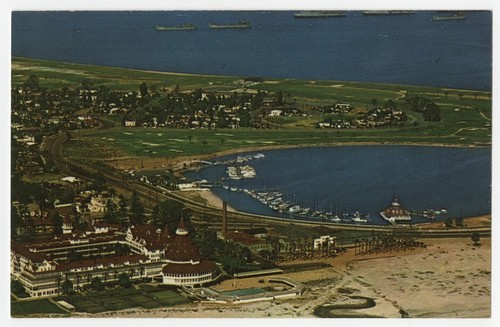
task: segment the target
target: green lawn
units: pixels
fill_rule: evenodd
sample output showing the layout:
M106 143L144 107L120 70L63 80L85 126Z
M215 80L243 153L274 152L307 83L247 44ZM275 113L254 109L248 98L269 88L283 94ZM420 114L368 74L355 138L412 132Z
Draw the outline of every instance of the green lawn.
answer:
M75 306L76 310L80 312L96 313L108 311L112 311L138 307L150 309L159 307L176 305L189 302L186 298L171 290L165 290L146 285L141 285L139 289L132 288L130 289L116 289L99 292L93 292L62 297L63 300Z
M41 300L23 301L11 302L11 316L23 316L33 314L66 314L66 312L48 300L46 299L39 299Z
M255 147L297 145L329 145L350 142L401 143L432 143L474 145L481 144L491 144L491 120L492 115L490 93L470 90L459 90L421 86L335 81L318 81L287 79L268 79L249 88L273 92L280 91L290 95L289 101L294 101L306 111L318 105L332 104L338 101L351 103L355 108L362 109L370 106L374 97L380 105L389 99L396 99L398 106L402 107L406 96L418 95L427 97L439 104L442 114L442 121L438 123L424 122L421 114L406 111L410 119L401 127L387 127L370 129L318 130L313 128L317 122L326 116L316 113L307 117L268 117L280 128L276 130L254 130L250 129L226 130L211 130L120 128L75 133L74 138L64 146L66 155L79 159L110 159L114 157L126 156L159 158L206 154L228 150ZM107 67L73 64L22 58L12 58L12 85L23 83L31 73L37 74L43 87L79 87L83 77L88 78L95 84L102 83L111 88L121 90L138 90L142 81L159 88L179 85L182 91L200 88L207 90L229 90L242 89L241 85L234 84L240 77L176 74ZM122 118L117 116L105 116L106 122L118 124Z

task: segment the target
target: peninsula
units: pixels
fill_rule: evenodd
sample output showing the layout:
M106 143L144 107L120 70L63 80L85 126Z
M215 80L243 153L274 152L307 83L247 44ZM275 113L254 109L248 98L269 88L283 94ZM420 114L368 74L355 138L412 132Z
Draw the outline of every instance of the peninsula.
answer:
M491 214L471 218L455 217L419 226L383 226L285 220L237 211L200 184L187 186L183 172L200 169L207 159L226 154L287 147L400 144L491 148L492 119L491 92L390 84L180 74L74 64L24 58L12 58L12 183L11 308L13 316L134 317L489 317L491 313ZM229 178L254 178L257 173L240 158L238 168L228 169ZM439 299L438 303L423 303L422 298ZM399 214L399 205L390 214Z

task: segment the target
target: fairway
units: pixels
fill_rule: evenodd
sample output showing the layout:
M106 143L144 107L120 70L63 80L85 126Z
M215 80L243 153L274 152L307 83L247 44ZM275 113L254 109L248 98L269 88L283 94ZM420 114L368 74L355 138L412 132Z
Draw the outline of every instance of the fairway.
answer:
M286 79L267 78L259 82L245 87L249 91L263 91L273 94L279 91L287 95L306 114L295 116L266 117L272 127L265 129L240 128L236 129L198 129L148 128L136 127L132 128L116 127L108 129L84 130L71 133L73 137L64 144L64 156L77 160L111 161L185 157L226 153L235 150L239 151L281 147L353 144L422 144L491 146L491 93L478 91L405 85L358 82ZM52 88L70 87L78 89L83 76L95 84L100 83L116 90L138 91L141 82L147 82L149 86L168 91L176 84L182 92L189 92L199 88L209 92L235 92L242 89L244 78L235 76L220 76L177 74L75 64L20 58L12 58L12 85L24 83L29 73L37 74L45 86ZM380 105L391 99L395 101L399 109L403 109L409 119L398 125L370 128L316 129L317 124L327 118L340 119L338 115L324 114L313 108L338 103L348 103L361 112L371 107L375 99ZM405 109L405 99L416 95L427 98L438 104L441 109L441 122L424 121L422 114ZM121 126L122 115L103 115L95 117L111 126ZM351 112L345 118L356 119L355 115Z

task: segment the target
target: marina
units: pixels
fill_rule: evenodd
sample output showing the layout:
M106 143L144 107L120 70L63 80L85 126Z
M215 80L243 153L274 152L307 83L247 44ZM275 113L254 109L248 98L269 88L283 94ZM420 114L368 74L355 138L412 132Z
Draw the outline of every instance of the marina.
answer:
M489 149L475 149L391 146L377 147L344 147L274 150L220 158L198 171L188 172L185 176L191 180L207 180L214 184L211 191L238 211L281 217L287 219L310 220L337 223L381 225L396 224L418 224L445 220L449 217L470 216L482 214L490 209L490 189L481 181L489 179L488 167L490 160ZM228 167L251 166L256 174L250 178L229 178ZM476 172L473 178L460 173L462 164L469 169L472 162ZM423 167L417 163L423 160L428 161L428 167ZM383 212L392 206L393 202L399 203L391 211ZM400 162L411 155L415 160ZM457 189L456 193L447 192L449 188ZM440 169L444 164L448 170ZM411 180L419 180L415 185ZM409 181L406 176L413 176ZM392 196L397 193L397 200Z

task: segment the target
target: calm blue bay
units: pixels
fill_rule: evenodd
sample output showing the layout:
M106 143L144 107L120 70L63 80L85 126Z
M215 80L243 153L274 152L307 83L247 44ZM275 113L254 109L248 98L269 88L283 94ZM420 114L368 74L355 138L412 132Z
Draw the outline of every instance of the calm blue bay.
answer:
M12 55L19 56L100 65L175 72L226 75L377 82L487 90L491 89L492 69L492 16L490 12L466 12L466 20L446 21L431 21L433 11L419 11L414 15L392 16L364 16L358 11L351 11L343 18L296 19L290 11L257 12L253 11L192 11L144 12L14 12L12 16ZM253 28L241 30L210 30L207 23L234 23L241 20L249 21ZM199 28L195 31L156 32L155 24L172 26L184 23L198 24Z
M242 189L259 190L274 189L284 193L285 199L315 210L338 211L338 213L359 211L369 213L373 223L384 223L378 213L390 205L395 195L399 198L403 206L410 210L447 209L449 216L473 216L491 213L491 148L459 148L404 146L343 146L335 147L300 148L265 151L265 158L253 160L247 163L255 168L258 177L252 179L228 180L223 184ZM259 214L277 214L273 210L243 192L235 192L221 188L213 188L214 192L236 209ZM214 182L226 176L226 165L208 167L198 172L191 172L186 175L191 180L207 179ZM227 156L219 159L231 159L237 156Z

